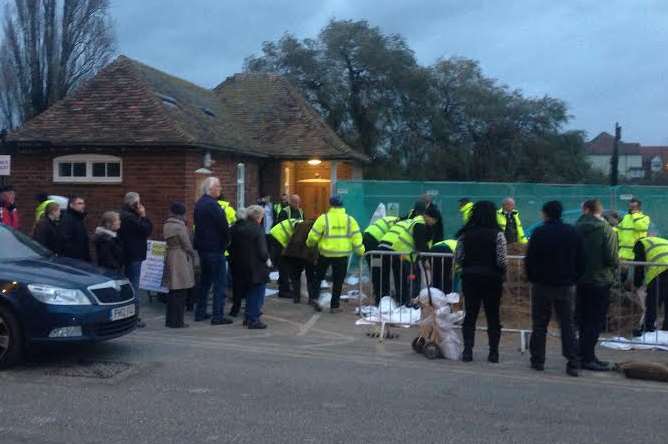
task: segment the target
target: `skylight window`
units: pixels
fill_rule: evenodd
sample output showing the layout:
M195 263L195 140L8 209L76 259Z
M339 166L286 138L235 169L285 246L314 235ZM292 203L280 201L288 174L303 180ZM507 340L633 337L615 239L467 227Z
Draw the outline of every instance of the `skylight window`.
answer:
M215 113L209 109L204 107L200 107L201 111L211 117L216 117Z
M178 108L178 104L177 100L173 97L168 95L158 93L157 96L162 100L163 104L170 108Z

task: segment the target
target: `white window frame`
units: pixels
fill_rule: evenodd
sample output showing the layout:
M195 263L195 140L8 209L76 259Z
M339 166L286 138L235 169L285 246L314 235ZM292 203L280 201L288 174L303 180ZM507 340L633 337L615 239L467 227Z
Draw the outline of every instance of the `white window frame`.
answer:
M53 159L53 183L122 183L123 175L123 163L121 158L109 155L89 154L76 154L72 155L59 156ZM120 167L120 175L117 177L93 177L93 163L119 163ZM86 176L80 177L60 176L60 163L86 163Z
M237 163L237 180L236 182L237 190L236 196L237 208L241 208L245 207L245 192L246 172L245 163Z

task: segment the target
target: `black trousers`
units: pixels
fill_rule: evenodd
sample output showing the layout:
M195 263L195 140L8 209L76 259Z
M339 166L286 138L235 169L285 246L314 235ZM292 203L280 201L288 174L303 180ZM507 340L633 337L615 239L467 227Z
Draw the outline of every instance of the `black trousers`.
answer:
M400 256L396 255L382 255L374 261L380 262L380 268L377 277L379 280L377 284L378 290L376 293L376 304L378 304L381 298L385 296L394 295L394 299L398 300L400 285L400 274L394 274L394 284L395 286L394 293L392 293L390 273L393 273L395 268L395 263L400 264ZM381 251L393 251L384 245L379 245L378 250Z
M183 289L181 290L171 290L167 297L166 312L166 319L165 326L173 328L179 328L184 326L184 317L186 300L188 296L188 289Z
M250 287L245 276L240 276L238 272L235 273L233 263L229 265L232 275L232 282L233 302L232 306L230 310L230 315L237 316L241 308L241 304L243 299L246 295Z
M661 303L663 304L664 316L662 330L668 330L668 272L663 272L656 277L647 287L647 293L645 303L646 307L644 321L644 330L650 331L656 328L656 324L658 308Z
M452 275L453 277L453 259L450 257L433 257L431 261L432 277L433 280L431 286L439 289L446 294L452 292L453 282Z
M365 257L371 278L373 293L376 305L379 303L381 297L383 296L381 288L382 257L368 254ZM366 252L374 251L378 249L379 242L367 233L364 233L363 238L363 242Z
M328 269L332 267L332 276L333 284L332 291L331 308L338 308L340 303L340 298L344 281L347 273L348 257L328 257L320 256L316 265L315 280L312 286L312 293L315 300L319 299L321 282L324 279Z
M293 300L297 302L301 300L301 276L302 272L306 272L307 284L307 290L309 294L309 302L314 300L313 293L313 288L316 277L315 266L307 261L302 259L283 256L283 260L288 271Z
M574 329L575 286L556 287L537 284L533 284L531 289L532 301L532 316L533 328L530 340L531 363L536 364L544 364L545 360L546 334L553 307L556 312L561 331L562 353L567 360L570 366L578 367L577 346Z
M609 306L610 292L610 286L584 285L577 286L575 319L579 330L579 356L582 362L588 363L596 360L595 349L600 334L605 328Z
M284 260L282 253L284 248L273 236L269 235L267 236L268 242L268 247L272 262L279 273L278 285L279 289L278 297L283 298L291 298L292 296L290 288L290 271Z
M477 319L481 306L483 304L487 323L487 330L490 350L498 350L501 333L500 312L500 304L503 288L503 284L502 279L490 277L473 275L464 275L462 278L462 288L464 296L465 316L462 327L462 332L465 348L473 348L475 340L475 334Z

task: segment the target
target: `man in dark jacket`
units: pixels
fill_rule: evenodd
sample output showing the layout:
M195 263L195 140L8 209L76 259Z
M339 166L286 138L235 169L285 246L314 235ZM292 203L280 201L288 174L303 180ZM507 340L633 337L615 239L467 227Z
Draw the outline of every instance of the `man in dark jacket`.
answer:
M84 221L86 214L85 209L86 207L84 199L76 195L69 198L68 208L62 218L60 226L64 246L62 256L82 260L87 262L91 261L89 241L89 236Z
M229 241L229 228L225 212L219 205L217 201L221 193L221 185L219 179L214 177L208 177L203 184L203 194L197 202L194 211L194 220L195 228L194 247L198 252L200 259L201 275L200 292L195 313L195 321L201 321L211 318L211 325L220 325L234 323L231 319L224 317L226 276L227 272L225 254ZM206 314L209 291L213 285L213 300L212 315Z
M140 298L139 295L139 285L141 266L142 262L146 259L148 238L151 234L153 226L151 222L146 216L146 211L140 200L140 195L135 192L129 192L125 195L123 208L121 211L121 226L118 232L118 236L122 244L124 259L125 274L135 290L135 294L137 302L137 314L139 315ZM139 318L137 326L141 328L146 325Z
M59 205L54 202L49 202L45 207L44 214L38 221L35 227L33 238L41 244L57 255L62 255L64 246L62 234L59 226L60 222L61 211Z
M603 207L599 200L587 200L582 207L583 214L576 224L576 230L583 240L585 263L584 273L579 279L577 287L576 318L579 328L579 346L582 368L595 371L605 371L610 370L609 363L598 360L595 354L595 348L600 332L605 326L609 304L610 290L615 280L619 263L617 237L609 223L602 217Z
M285 206L280 212L274 222L275 226L276 225L285 220L292 219L304 220L304 214L301 208L301 199L299 195L294 194L289 197L289 205Z
M539 371L544 371L546 338L546 334L553 306L556 312L560 324L563 356L568 360L566 371L570 376L578 376L579 362L573 322L575 295L575 284L584 272L584 258L582 240L573 227L562 222L561 217L563 209L559 201L549 201L542 208L544 224L536 229L531 236L525 261L528 278L531 284L533 330L530 341L531 363L532 368Z
M294 227L294 232L282 253L282 259L288 269L292 295L294 303L299 303L301 299L301 275L305 270L307 282L308 298L308 303L312 305L316 303L314 296L313 287L315 280L315 264L318 256L318 252L317 248L310 248L306 246L306 240L315 220L307 220L296 223Z

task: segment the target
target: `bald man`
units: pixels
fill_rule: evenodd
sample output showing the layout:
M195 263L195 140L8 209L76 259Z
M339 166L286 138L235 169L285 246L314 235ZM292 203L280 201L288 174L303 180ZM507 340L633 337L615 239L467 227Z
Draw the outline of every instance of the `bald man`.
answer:
M283 221L289 219L294 219L303 220L304 218L303 210L300 208L301 202L300 196L296 194L292 194L289 198L288 202L290 206L285 207L279 214L277 219L275 223L278 224Z
M518 243L523 244L527 244L528 242L524 232L519 213L515 207L515 202L513 198L508 197L502 201L502 207L497 212L497 221L500 228L503 232L506 238L508 244Z

